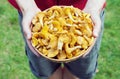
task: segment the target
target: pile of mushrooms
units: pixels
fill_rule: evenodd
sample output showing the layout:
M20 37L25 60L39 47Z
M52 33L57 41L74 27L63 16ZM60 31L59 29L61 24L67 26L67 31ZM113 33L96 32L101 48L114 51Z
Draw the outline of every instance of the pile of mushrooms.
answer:
M93 42L94 40L94 38L92 34L93 29L93 25L92 21L90 17L90 14L85 13L79 9L72 6L54 6L44 11L37 13L35 17L33 18L32 23L31 29L32 33L32 37L31 41L34 48L38 50L39 52L48 57L58 59L68 59L79 55L84 53Z

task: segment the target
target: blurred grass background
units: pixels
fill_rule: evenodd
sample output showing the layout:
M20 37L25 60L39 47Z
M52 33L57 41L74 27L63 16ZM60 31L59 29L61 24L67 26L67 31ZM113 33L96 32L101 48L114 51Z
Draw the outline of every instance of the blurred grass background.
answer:
M34 76L31 72L29 68L28 62L26 56L24 52L24 44L20 30L18 22L18 14L16 10L5 0L0 0L0 79L36 79ZM120 0L107 0L106 14L105 21L105 27L104 31L103 38L100 51L99 60L98 66L99 72L96 74L95 79L120 79Z

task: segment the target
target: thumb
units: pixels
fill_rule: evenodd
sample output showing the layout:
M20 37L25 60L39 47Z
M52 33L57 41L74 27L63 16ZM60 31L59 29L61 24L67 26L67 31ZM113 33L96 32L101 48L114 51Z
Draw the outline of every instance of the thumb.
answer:
M27 17L24 17L22 23L24 35L25 35L26 39L31 39L31 31L30 27L31 23L31 19L29 17L25 18Z
M95 14L96 15L92 15L91 18L93 20L94 26L93 31L93 35L94 37L98 37L99 33L101 29L101 23L100 16Z

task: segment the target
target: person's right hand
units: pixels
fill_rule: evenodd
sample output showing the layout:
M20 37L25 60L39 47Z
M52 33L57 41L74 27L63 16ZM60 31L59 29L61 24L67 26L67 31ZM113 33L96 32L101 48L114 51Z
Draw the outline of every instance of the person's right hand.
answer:
M21 11L23 16L22 23L23 33L27 43L30 49L35 55L39 56L39 55L34 49L31 44L31 30L30 25L31 27L31 22L33 18L37 13L41 11L37 6L35 2L33 1L35 0L16 0L17 3Z
M39 12L41 11L37 8L33 9L35 10L29 10L24 12L23 15L22 24L24 35L26 38L27 39L31 39L31 32L30 25L31 27L31 22L34 16Z
M22 22L23 32L25 33L23 33L27 43L32 52L36 55L39 56L37 52L36 54L36 52L32 46L31 43L31 30L30 25L31 27L31 22L33 18L36 14L36 13L40 12L40 10L36 8L33 10L29 10L23 13L23 18Z

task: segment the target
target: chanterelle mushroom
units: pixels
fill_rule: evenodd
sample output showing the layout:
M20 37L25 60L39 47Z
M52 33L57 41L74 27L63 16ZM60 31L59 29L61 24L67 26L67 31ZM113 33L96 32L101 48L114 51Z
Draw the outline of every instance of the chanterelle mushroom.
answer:
M76 42L77 42L77 36L76 36L72 33L70 33L71 37L70 47L74 47Z
M66 54L65 51L60 51L60 52L57 56L58 59L65 59L66 58Z
M57 42L58 38L57 37L53 35L49 35L50 39L50 41L47 47L53 49L57 48Z
M40 35L41 36L42 36L47 39L49 39L49 31L48 33L49 27L45 24L41 30Z
M33 32L37 32L41 30L41 24L38 22L37 22L32 29Z
M57 50L53 49L49 49L48 51L48 55L46 56L50 57L54 57L60 52Z
M62 50L62 48L64 43L69 43L71 40L68 34L61 34L58 39L58 44L57 48L58 50Z
M42 12L41 12L36 16L38 16L40 24L43 26L43 17L46 15Z
M59 13L59 16L63 16L63 12L62 8L61 8L58 6L53 6L51 9L51 10L56 11Z
M71 53L75 50L79 48L81 48L81 46L75 46L70 48L68 43L65 43L65 49L66 53Z
M34 47L38 45L38 40L34 37L32 37L32 44Z
M53 28L56 28L56 31L61 32L62 31L62 27L61 27L59 22L57 21L53 21L52 24L53 24Z

